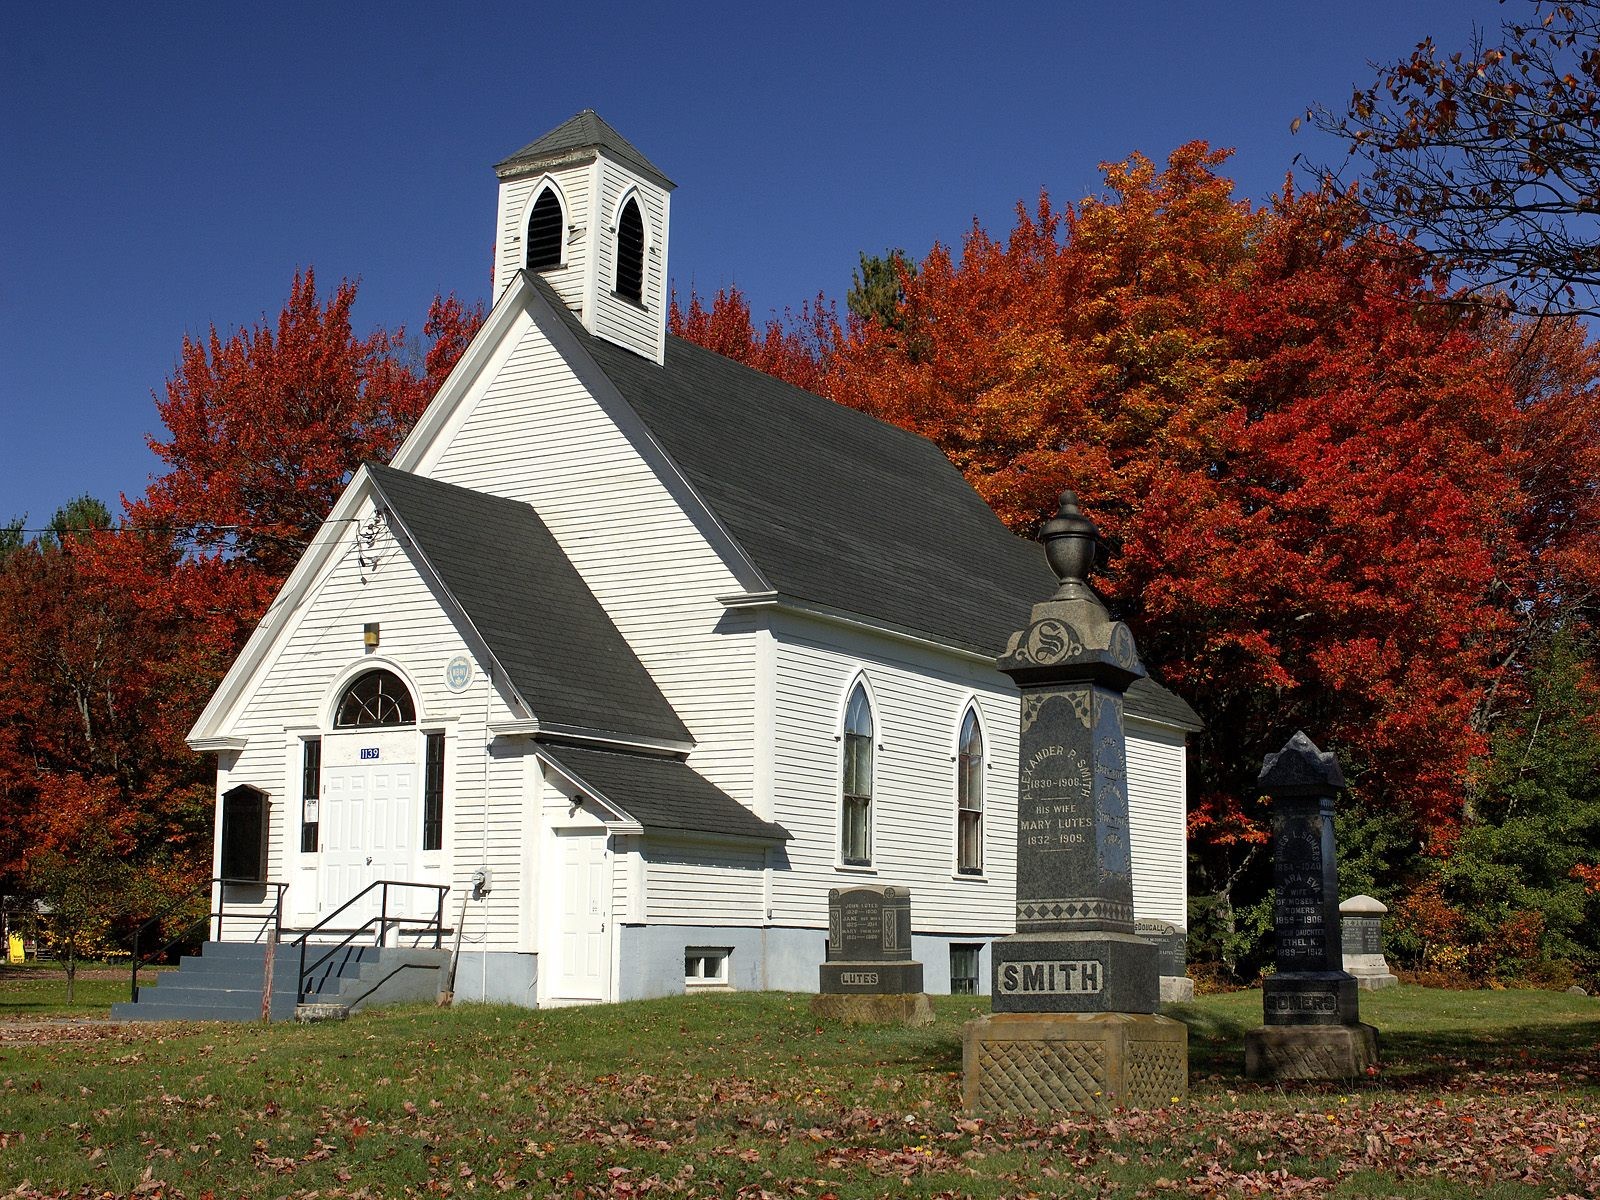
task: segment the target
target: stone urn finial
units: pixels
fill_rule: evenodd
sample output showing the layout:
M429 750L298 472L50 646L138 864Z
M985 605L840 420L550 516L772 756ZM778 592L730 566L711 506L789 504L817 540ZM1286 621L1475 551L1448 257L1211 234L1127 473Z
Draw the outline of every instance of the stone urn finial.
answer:
M1098 530L1094 522L1081 512L1075 492L1069 489L1061 493L1057 515L1043 524L1040 538L1045 544L1047 559L1061 583L1054 599L1063 599L1089 597L1097 599L1086 581L1095 561L1098 544Z

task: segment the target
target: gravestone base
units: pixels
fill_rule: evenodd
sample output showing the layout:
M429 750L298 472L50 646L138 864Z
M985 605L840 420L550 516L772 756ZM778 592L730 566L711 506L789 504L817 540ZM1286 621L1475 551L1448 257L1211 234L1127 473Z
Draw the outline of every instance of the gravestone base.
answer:
M1399 985L1399 979L1385 965L1376 969L1365 969L1358 966L1346 966L1346 971L1354 977L1359 990L1376 990Z
M1114 1107L1151 1108L1164 1106L1187 1097L1187 1027L1178 1021L1154 1015L1113 1013L997 1013L968 1022L963 1028L964 1108L973 1113L1057 1113L1067 1111L1105 1112Z
M1247 1032L1245 1040L1246 1076L1253 1079L1314 1081L1351 1079L1365 1074L1368 1068L1378 1066L1378 1032L1372 1025L1357 1023L1348 1025L1275 1025L1258 1027Z
M851 1025L900 1025L910 1027L922 1027L932 1025L935 1019L930 1000L926 992L891 994L820 994L812 998L810 1008L813 1015Z
M837 960L820 964L819 990L824 993L845 995L876 994L900 995L921 993L924 989L924 968L921 962L903 960L883 961L865 960L861 961Z
M1195 984L1193 979L1186 976L1172 976L1162 975L1159 981L1159 998L1162 1003L1177 1003L1193 1001L1195 995Z

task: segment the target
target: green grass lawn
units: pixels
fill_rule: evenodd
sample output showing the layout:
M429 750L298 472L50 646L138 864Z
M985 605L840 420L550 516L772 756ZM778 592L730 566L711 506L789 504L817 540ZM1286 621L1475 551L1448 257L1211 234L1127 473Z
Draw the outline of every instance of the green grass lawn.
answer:
M72 1003L67 1002L67 980L64 966L51 962L0 966L0 1020L102 1017L107 1015L111 1004L129 999L129 966L84 962L77 970Z
M1600 1188L1600 1001L1554 993L1397 990L1363 995L1363 1016L1384 1031L1384 1071L1350 1086L1274 1087L1242 1079L1242 1031L1259 1021L1260 992L1211 997L1171 1010L1191 1025L1191 1098L1160 1112L976 1121L959 1112L960 1024L987 1009L986 1001L939 999L932 1029L854 1028L814 1020L805 997L782 994L706 995L606 1007L535 1012L497 1007L384 1009L325 1025L89 1025L53 1036L0 1030L0 1196L153 1194L174 1198L521 1194L579 1196L1140 1196L1584 1196Z

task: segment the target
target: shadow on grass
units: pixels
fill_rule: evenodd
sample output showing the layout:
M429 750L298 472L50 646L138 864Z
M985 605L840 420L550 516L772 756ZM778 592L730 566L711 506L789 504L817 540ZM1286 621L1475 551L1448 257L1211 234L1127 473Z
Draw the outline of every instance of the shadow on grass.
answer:
M1495 1088L1516 1091L1547 1091L1553 1082L1584 1089L1600 1089L1600 1020L1558 1025L1520 1026L1498 1029L1490 1033L1451 1032L1447 1033L1410 1032L1389 1034L1379 1032L1384 1076L1391 1086L1408 1090L1446 1091L1480 1087L1491 1080Z
M1548 1091L1554 1082L1581 1089L1600 1089L1600 1021L1590 1021L1504 1026L1478 1031L1388 1031L1379 1026L1381 1069L1379 1085L1396 1091L1441 1092L1492 1089L1500 1091ZM1247 1023L1190 1005L1169 1005L1164 1012L1188 1025L1191 1078L1215 1076L1231 1084L1244 1082L1244 1036L1256 1022Z

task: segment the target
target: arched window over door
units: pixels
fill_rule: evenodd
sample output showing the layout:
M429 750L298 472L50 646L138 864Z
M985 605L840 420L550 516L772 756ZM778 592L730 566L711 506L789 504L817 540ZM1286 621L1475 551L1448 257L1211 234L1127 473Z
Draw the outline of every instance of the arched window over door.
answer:
M415 724L415 708L409 689L392 671L378 669L363 673L351 682L341 696L335 711L334 727L338 729L359 728L395 727Z

